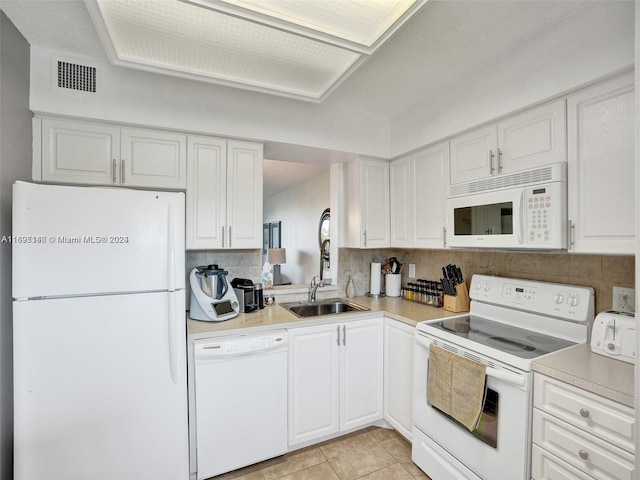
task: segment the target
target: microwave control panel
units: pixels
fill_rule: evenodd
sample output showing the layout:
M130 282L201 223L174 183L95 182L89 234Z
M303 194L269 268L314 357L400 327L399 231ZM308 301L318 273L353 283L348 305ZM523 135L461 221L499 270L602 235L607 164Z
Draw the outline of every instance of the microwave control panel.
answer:
M562 222L561 213L566 202L560 183L553 183L549 184L525 188L524 203L525 216L526 220L524 234L526 243L530 245L553 247L561 242L560 236L562 229Z

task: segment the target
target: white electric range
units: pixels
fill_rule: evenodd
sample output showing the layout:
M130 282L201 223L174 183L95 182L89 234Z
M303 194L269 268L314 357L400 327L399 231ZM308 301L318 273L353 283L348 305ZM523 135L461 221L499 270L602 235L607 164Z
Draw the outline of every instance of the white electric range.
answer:
M414 462L434 480L525 480L530 478L530 434L532 399L532 363L537 358L587 341L594 314L594 292L592 288L482 275L473 275L470 293L471 301L470 313L417 324L414 378L414 424L412 457ZM482 416L477 428L471 432L429 404L426 394L427 386L429 351L430 345L436 345L449 351L486 365L486 394Z

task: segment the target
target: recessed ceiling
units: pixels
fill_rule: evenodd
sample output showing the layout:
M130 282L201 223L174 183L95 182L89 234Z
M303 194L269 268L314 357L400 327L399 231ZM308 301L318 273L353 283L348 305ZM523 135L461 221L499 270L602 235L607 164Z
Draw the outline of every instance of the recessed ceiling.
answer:
M304 1L280 0L86 0L87 7L112 62L117 65L153 71L313 101L320 101L351 73L424 4L427 0L310 0Z

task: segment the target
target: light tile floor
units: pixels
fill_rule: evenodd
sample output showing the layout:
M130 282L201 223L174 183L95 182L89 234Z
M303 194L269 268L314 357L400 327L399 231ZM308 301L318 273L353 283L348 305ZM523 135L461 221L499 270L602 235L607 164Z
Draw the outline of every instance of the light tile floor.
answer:
M385 480L407 480L422 479L431 480L411 460L411 444L394 430L375 427L371 427L366 429L315 445L254 465L232 472L215 477L215 480Z

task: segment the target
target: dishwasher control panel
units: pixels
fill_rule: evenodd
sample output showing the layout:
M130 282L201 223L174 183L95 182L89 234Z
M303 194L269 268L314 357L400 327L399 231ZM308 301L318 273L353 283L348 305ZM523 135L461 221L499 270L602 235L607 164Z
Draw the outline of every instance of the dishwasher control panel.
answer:
M240 356L269 351L287 346L287 337L286 330L275 333L267 333L259 335L222 338L213 338L198 340L194 340L194 353L196 361L201 359L224 356Z

